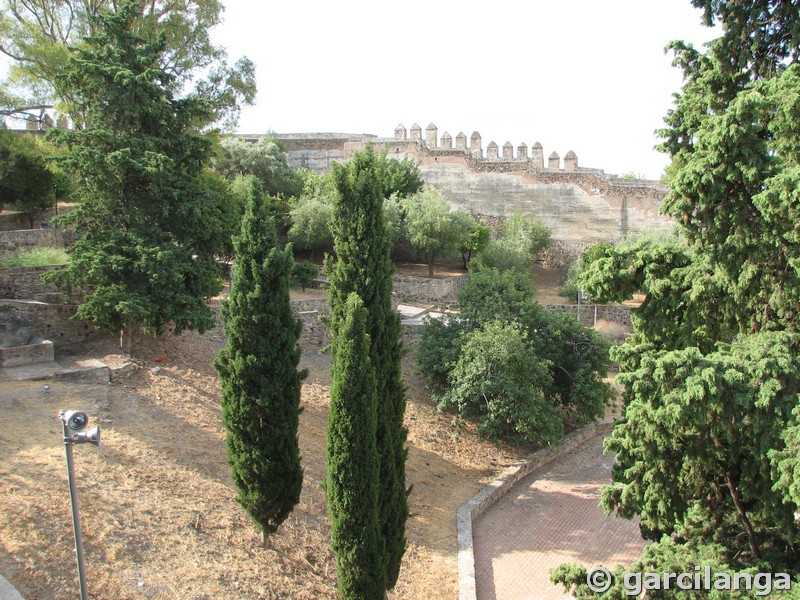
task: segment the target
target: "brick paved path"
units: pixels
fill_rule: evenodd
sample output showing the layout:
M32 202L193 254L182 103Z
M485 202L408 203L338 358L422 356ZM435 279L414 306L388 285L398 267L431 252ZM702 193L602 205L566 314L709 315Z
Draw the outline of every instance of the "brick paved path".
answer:
M644 546L636 522L605 515L598 504L601 485L611 482L612 456L602 454L602 435L598 435L563 456L534 471L480 517L473 526L477 595L478 600L559 600L565 597L562 587L550 584L548 570L565 562L575 562L591 567L601 564L612 569L618 564L629 565L639 557Z

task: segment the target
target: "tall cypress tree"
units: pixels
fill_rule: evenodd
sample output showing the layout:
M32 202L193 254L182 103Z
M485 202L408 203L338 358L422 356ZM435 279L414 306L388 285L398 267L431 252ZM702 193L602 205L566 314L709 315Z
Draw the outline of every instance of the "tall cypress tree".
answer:
M334 164L333 177L339 193L336 199L332 221L336 261L328 265L330 282L331 330L333 339L343 318L346 299L353 291L361 298L367 311L367 332L370 338L370 357L376 373L378 404L377 448L380 459L380 478L381 486L378 504L380 513L381 529L388 557L386 569L386 588L391 589L396 584L405 547L405 524L408 514L408 504L405 480L406 442L407 432L403 423L405 408L405 389L401 379L402 340L400 319L391 301L393 266L390 259L391 241L386 229L383 213L384 168L371 145L364 150L356 153L345 165Z
M378 509L379 485L379 463L376 445L376 434L378 417L375 372L369 356L370 344L366 331L367 311L358 295L352 292L347 298L335 338L326 462L328 472L326 490L332 527L332 546L336 557L339 595L345 600L379 600L385 597L385 575L386 553L381 533Z
M307 373L297 370L300 357L298 339L302 325L292 312L289 297L289 281L293 260L291 249L279 250L276 246L275 228L259 184L254 181L240 233L234 240L234 262L230 300L223 304L223 317L227 343L214 361L222 382L223 421L228 433L226 438L228 459L238 491L237 500L250 515L262 532L262 538L274 532L287 517L299 500L303 478L298 445L298 426L301 383Z

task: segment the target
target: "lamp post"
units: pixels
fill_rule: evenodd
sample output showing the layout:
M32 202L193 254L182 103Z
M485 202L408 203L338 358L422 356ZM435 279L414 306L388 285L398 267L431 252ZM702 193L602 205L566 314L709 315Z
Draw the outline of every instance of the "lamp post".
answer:
M60 417L63 428L63 439L65 448L71 507L80 590L81 600L88 600L83 551L81 523L79 511L79 504L74 470L73 445L80 443L89 443L100 446L100 428L96 426L88 431L83 431L87 426L89 419L85 412L70 410L61 410Z

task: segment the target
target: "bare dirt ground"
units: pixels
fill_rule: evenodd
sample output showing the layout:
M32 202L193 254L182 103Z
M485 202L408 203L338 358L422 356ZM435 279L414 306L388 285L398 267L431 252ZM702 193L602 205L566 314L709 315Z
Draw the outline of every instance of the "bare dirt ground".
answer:
M103 446L80 445L75 451L90 598L114 600L153 598L193 600L242 599L311 599L336 597L334 559L329 547L329 528L323 491L325 434L329 393L330 356L319 354L317 343L304 343L301 367L310 369L303 388L300 441L305 478L301 502L266 548L237 502L226 462L218 380L211 363L224 342L220 328L201 334L191 333L159 339L140 337L133 344L133 368L106 386L54 381L2 382L0 396L0 570L28 600L77 597L77 581L63 444L58 413L61 408L85 409L102 428ZM456 510L500 470L525 454L526 450L497 447L477 439L473 431L453 429L448 415L438 414L420 380L412 373L413 354L405 358L404 375L408 387L406 421L408 433L407 483L413 486L407 530L408 545L399 582L389 598L457 598ZM116 368L131 360L117 351L115 338L98 336L84 351ZM310 290L297 296L311 297L322 292Z

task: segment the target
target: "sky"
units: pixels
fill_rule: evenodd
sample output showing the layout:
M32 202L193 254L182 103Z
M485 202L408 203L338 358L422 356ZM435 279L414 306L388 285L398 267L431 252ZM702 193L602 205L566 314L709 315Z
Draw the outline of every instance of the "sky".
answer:
M396 3L367 0L253 2L249 0L225 0L224 23L212 31L214 41L226 48L231 62L245 55L256 63L258 90L255 106L244 108L237 130L242 133L301 133L319 132L366 133L392 138L396 125L437 125L439 137L447 130L454 139L461 130L469 138L474 130L481 134L484 151L489 142L533 145L539 141L547 158L554 150L562 159L570 149L578 155L580 167L598 168L613 174L631 173L658 179L670 160L653 148L659 141L655 134L682 84L682 75L663 48L677 38L700 46L720 33L701 25L701 12L685 0L537 0L469 3L463 0L405 0Z

